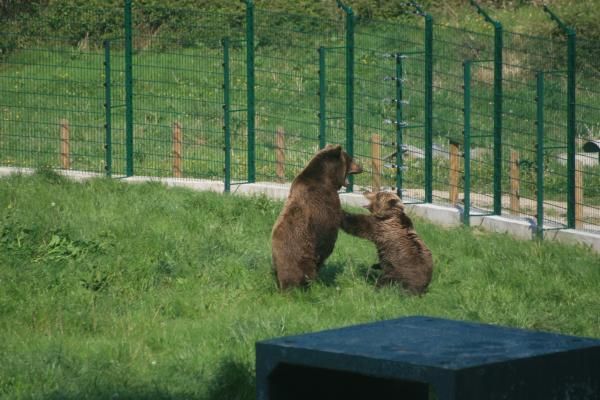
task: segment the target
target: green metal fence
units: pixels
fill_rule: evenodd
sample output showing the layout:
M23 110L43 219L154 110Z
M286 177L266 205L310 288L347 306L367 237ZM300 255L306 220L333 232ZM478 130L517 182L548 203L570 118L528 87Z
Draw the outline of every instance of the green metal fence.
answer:
M440 148L435 159L434 189L433 196L434 202L455 205L462 203L465 191L464 184L468 183L462 172L465 168L463 157L464 153L463 64L467 59L475 62L473 79L477 84L473 94L472 131L474 142L471 146L471 199L480 214L493 209L494 193L494 35L488 32L480 33L450 27L435 23L434 28L433 106L434 110L433 122L434 142Z
M132 68L131 90L132 94L132 106L127 108L131 113L131 155L127 174L154 176L167 176L212 179L222 179L224 165L223 102L223 62L221 38L204 31L206 21L210 20L213 27L220 26L220 32L230 38L231 75L235 80L246 76L243 66L237 61L243 44L240 40L244 35L242 26L229 26L233 16L214 12L193 12L189 10L171 10L158 6L144 6L133 4L131 12L133 20L131 34L126 30L126 37L131 36L132 57L130 61L125 60L125 68ZM196 37L183 38L168 31L148 32L135 24L135 17L146 20L146 15L169 12L193 22L188 22L185 28L196 32ZM240 146L246 146L235 139L232 144L234 159L238 156ZM240 173L237 167L232 169L234 179L239 180ZM239 103L238 96L232 95L233 104ZM231 90L237 90L240 85L230 86ZM232 121L238 121L236 114Z
M330 116L335 116L338 86L335 82L339 71L344 71L336 64L340 60L335 51L344 45L343 21L296 16L279 12L256 10L254 16L254 63L253 74L254 90L248 101L250 113L254 114L254 146L255 172L248 175L248 181L289 182L302 169L306 162L321 146L320 133L328 143L336 142L336 136L327 130L320 132L319 108L320 102L319 92L321 83L328 87L326 95ZM319 73L322 62L324 65L325 81L321 82ZM249 140L249 150L253 147Z
M119 38L105 39L103 43L104 51L104 58L103 62L104 70L104 80L105 100L104 104L105 120L105 164L104 169L107 176L121 176L125 174L126 167L125 126L125 114L127 109L125 99L125 65L124 61L125 49L125 43L123 39Z
M378 188L386 188L395 190L408 202L424 202L425 162L426 155L424 118L425 114L425 46L423 25L415 21L405 24L400 31L396 24L377 21L357 24L355 44L355 83L356 103L354 107L354 153L357 158L373 161L366 163L366 173L356 176L356 181L361 187Z
M597 58L600 54L600 44L578 38L577 42L583 53L589 55L587 59L579 56L578 73L576 84L576 130L577 148L576 160L577 170L581 171L580 182L582 187L579 191L581 199L576 203L581 211L581 217L576 220L577 228L587 230L597 230L600 223L600 167L600 153L588 153L582 150L585 144L591 140L600 138L600 84L600 71L597 66Z
M77 41L72 38L41 38L33 37L31 46L17 50L0 60L0 102L1 122L0 147L0 166L33 167L48 165L59 168L102 173L104 164L105 112L103 105L105 100L103 59L104 55L102 42L86 39Z
M98 9L98 14L122 15L123 33L114 37L47 38L2 31L2 43L16 44L0 56L0 167L50 167L115 176L153 176L224 181L227 191L249 182L290 182L315 152L327 143L339 143L362 163L366 172L354 177L347 191L396 190L407 203L437 203L461 208L466 224L473 215L503 215L528 220L541 237L544 230L572 228L600 232L600 161L597 153L584 153L585 142L600 137L600 73L591 61L599 46L580 38L546 7L550 22L564 33L559 37L538 37L507 31L486 10L471 2L488 26L478 33L441 24L414 2L406 3L404 19L393 22L362 18L340 0L333 18L326 19L258 9L251 0L236 15L188 8L174 9L126 0L121 11ZM155 18L164 22L158 27L148 23Z

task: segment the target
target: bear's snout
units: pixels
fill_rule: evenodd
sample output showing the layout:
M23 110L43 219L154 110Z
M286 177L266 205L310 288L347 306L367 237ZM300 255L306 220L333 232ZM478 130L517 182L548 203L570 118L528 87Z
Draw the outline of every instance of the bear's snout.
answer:
M350 183L348 179L348 176L354 174L358 174L363 172L362 166L353 160L351 160L349 165L347 169L346 175L344 177L344 183L342 184L344 187L348 187ZM346 157L349 158L351 157Z
M352 161L348 172L349 176L351 174L358 174L363 172L362 166L354 161Z

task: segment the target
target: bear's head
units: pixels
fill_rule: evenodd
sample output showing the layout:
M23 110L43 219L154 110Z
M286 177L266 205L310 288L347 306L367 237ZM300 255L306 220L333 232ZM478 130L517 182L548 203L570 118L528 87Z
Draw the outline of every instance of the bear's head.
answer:
M350 155L344 151L340 145L328 145L317 153L309 162L301 174L304 179L312 179L324 182L328 182L338 189L349 184L347 177L352 174L357 174L362 172L362 167L352 159Z
M376 193L367 191L368 192L364 192L364 196L369 200L369 204L365 206L372 214L384 216L385 215L396 213L404 211L404 206L399 196L392 192L381 191Z

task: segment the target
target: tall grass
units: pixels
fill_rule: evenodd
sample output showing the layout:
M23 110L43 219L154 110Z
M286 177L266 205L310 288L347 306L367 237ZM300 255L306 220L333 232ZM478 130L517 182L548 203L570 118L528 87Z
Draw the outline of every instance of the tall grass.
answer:
M429 292L422 297L408 297L395 288L375 289L367 268L377 260L373 244L341 233L334 252L327 261L318 280L309 289L279 293L271 269L269 236L282 203L259 197L246 198L170 188L154 183L134 185L101 178L78 184L45 170L32 177L14 176L0 181L0 397L10 399L250 399L254 397L254 344L256 340L414 314L430 315L595 337L600 337L597 289L600 285L600 257L585 248L549 243L517 241L507 236L465 229L443 229L416 218L417 230L434 254L435 270Z

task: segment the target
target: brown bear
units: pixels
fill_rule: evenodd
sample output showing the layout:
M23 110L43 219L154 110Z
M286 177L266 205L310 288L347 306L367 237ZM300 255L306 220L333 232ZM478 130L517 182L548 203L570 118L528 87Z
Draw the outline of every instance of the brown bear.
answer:
M414 229L412 221L404 212L404 206L401 200L396 194L389 192L382 192L374 193L368 192L364 194L370 202L366 207L372 213L368 215L352 214L345 212L341 227L346 232L352 235L372 241L376 245L380 262L372 267L382 269L382 273L377 282L377 287L393 283L400 283L404 289L414 294L422 294L427 288L432 278L433 262L431 253Z
M362 168L338 145L329 145L316 153L303 170L293 180L287 200L272 230L272 259L279 286L282 289L307 285L310 281L314 280L320 267L333 250L343 217L338 191L343 186L348 184L347 175L362 172Z

